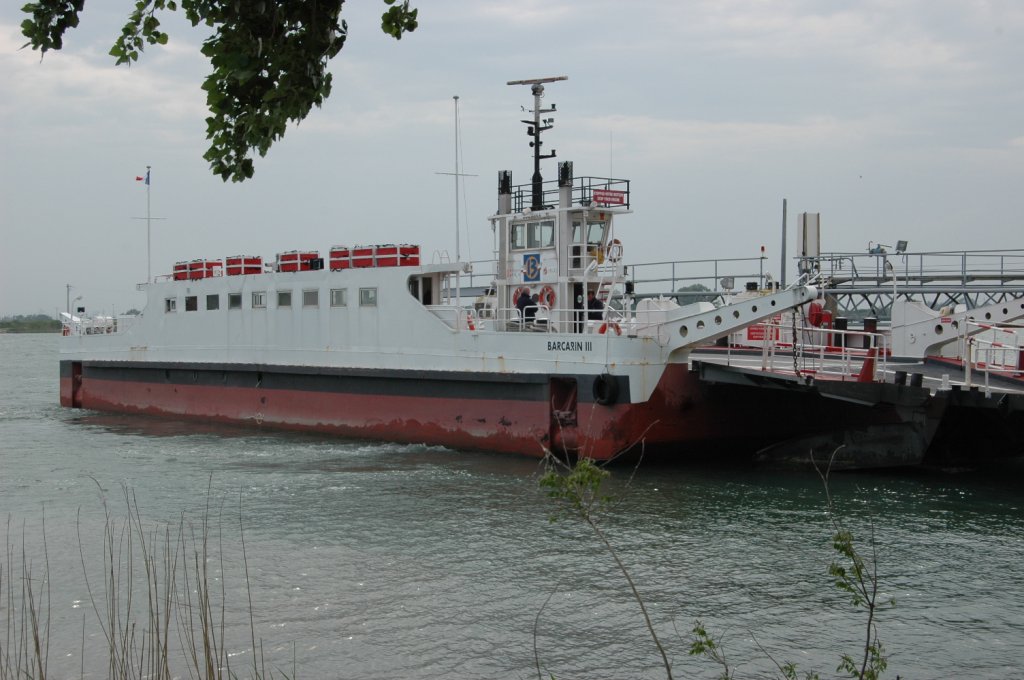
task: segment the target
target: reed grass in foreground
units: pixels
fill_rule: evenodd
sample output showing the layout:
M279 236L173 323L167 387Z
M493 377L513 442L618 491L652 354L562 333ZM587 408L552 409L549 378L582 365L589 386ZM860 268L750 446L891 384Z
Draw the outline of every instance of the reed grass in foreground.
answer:
M102 568L97 576L97 562L86 557L87 538L78 530L79 554L94 625L99 630L105 654L86 649L86 621L83 625L79 677L105 677L115 680L168 680L185 676L206 680L295 678L294 651L290 673L266 667L261 641L256 638L241 512L239 507L238 523L248 620L248 644L228 653L227 616L229 595L225 580L223 503L212 518L209 493L201 517L194 522L183 514L176 525L145 524L133 491L123 486L124 517L115 517L104 499L104 525L102 543ZM0 566L0 680L43 680L50 676L51 602L49 569L44 516L40 538L42 555L41 565L32 559L23 524L19 536L12 534L11 518L7 518L4 553ZM230 657L244 652L253 660L242 668L232 668Z

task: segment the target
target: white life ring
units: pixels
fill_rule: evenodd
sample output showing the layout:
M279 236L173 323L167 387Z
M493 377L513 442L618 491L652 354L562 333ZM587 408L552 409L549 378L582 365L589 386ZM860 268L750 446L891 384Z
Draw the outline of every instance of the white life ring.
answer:
M616 262L620 261L623 255L623 246L620 240L616 239L612 239L607 246L606 251L607 259L612 262Z
M544 286L539 293L539 302L551 309L555 308L556 296L554 289L550 286Z

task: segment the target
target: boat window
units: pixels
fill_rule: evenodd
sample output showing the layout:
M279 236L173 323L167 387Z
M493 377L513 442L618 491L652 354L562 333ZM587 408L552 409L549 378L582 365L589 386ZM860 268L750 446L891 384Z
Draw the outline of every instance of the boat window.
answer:
M315 289L303 291L303 307L318 307L319 303L319 290Z
M359 305L365 307L373 307L377 306L377 288L373 287L374 288L359 288Z
M587 226L587 243L600 245L604 243L604 239L606 224L604 221L588 221Z
M266 291L253 291L252 294L252 309L260 309L266 307Z
M242 297L241 293L228 293L228 309L242 309Z
M185 311L197 311L198 307L198 296L185 296Z
M291 303L292 297L291 291L277 291L277 307L282 308L291 307Z
M330 293L330 303L332 307L343 307L347 306L347 289L332 289Z
M573 221L572 226L572 243L582 243L582 237L583 233L582 224L580 221Z
M526 238L527 224L514 224L511 226L510 237L510 249L515 250L521 250L526 248Z
M554 242L554 221L546 221L529 224L527 244L529 248L543 248L552 247Z
M219 301L220 299L219 294L208 294L206 297L206 310L219 310Z
M169 313L176 312L176 298L165 298L165 312Z

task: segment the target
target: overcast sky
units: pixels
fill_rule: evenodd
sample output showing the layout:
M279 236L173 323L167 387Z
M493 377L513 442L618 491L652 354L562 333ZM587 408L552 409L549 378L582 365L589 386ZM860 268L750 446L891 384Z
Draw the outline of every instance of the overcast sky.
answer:
M465 180L463 254L479 260L491 256L489 216L496 208L497 171L511 169L514 183L527 183L532 169L519 106L531 107L528 88L506 86L508 80L563 75L570 80L549 86L546 103L557 103L556 128L545 139L561 160L573 160L576 174L632 179L634 214L617 224L628 261L755 256L764 244L774 269L779 259L782 198L789 198L791 255L795 249L795 214L820 211L824 251L864 251L870 241L909 240L912 251L1024 247L1024 3L1019 0L833 0L572 0L420 0L420 29L397 42L379 31L380 0L350 0L343 5L350 38L332 65L335 89L330 99L256 162L256 177L242 184L224 183L207 168L202 80L209 68L199 51L204 34L173 14L163 20L171 35L168 46L149 48L135 67L116 67L107 52L134 3L120 0L90 0L62 52L46 56L22 49L20 1L0 5L0 314L52 313L65 306L66 283L92 312L143 305L134 285L146 278L146 229L146 188L134 179L151 164L153 227L153 274L166 273L177 260L327 248L335 244L420 243L427 254L455 248L455 201L451 173L454 162L453 99L460 96L464 172L479 175ZM556 177L550 160L544 177Z

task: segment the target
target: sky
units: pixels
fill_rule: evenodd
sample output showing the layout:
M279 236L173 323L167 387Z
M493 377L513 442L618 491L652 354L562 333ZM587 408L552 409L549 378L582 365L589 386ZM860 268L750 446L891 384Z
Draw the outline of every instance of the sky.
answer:
M520 107L532 108L529 89L506 81L565 75L568 81L548 85L545 104L556 103L555 128L545 136L545 148L574 163L575 175L631 179L633 213L616 224L627 263L757 256L764 245L771 271L783 255L796 256L796 214L820 212L822 251L863 253L871 242L909 241L911 251L1024 248L1024 3L1019 0L618 0L413 0L420 10L419 29L397 42L380 31L381 0L348 0L342 9L350 30L346 45L332 62L333 95L256 162L253 179L225 184L206 164L203 33L172 12L163 18L169 45L148 48L135 66L116 66L107 52L135 3L125 0L90 0L61 52L40 55L22 47L20 1L0 5L0 316L63 311L69 294L92 312L122 312L145 302L135 287L147 274L146 187L134 179L151 165L152 274L169 273L175 261L331 247L336 244L420 243L426 260L455 252L456 204L453 177L455 162L454 96L459 96L461 171L467 174L459 205L463 259L488 259L493 248L488 218L497 208L497 173L511 169L514 184L528 183L533 167ZM782 199L788 200L789 242L781 253ZM554 161L545 162L545 179L556 178Z

